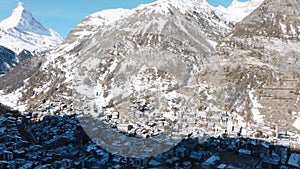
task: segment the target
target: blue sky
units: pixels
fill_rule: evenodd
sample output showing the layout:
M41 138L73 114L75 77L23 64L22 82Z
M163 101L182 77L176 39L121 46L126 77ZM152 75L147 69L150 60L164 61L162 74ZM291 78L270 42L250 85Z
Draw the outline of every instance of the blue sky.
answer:
M222 5L222 6L226 7L230 5L232 1L233 0L207 0L207 3L208 1L211 5L216 6ZM245 2L249 0L247 0L238 0L241 2Z
M121 8L126 8L130 9L142 4L153 2L156 0L22 0L26 7L30 9L34 17L44 25L53 29L64 37L65 37L71 29L79 23L82 18L94 12L100 11L104 9ZM19 0L0 0L0 21L10 16L11 12L16 6ZM215 6L219 5L228 6L232 0L206 0L210 3ZM239 0L242 1L248 1L246 0Z

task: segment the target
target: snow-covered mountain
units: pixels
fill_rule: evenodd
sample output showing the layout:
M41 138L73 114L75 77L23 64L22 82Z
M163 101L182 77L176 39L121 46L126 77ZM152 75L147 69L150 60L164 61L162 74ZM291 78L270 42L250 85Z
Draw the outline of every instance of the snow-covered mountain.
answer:
M261 5L264 0L251 0L244 2L240 2L237 0L233 0L230 6L226 8L220 5L220 6L214 8L217 13L223 16L228 20L236 23L240 21L245 17L248 15L255 9L259 6Z
M293 128L291 124L284 123L280 120L292 121L294 112L299 109L299 69L281 72L282 68L288 66L299 66L299 27L299 2L292 0L281 1L281 0L266 1L253 11L247 11L251 13L236 24L232 23L220 15L206 1L186 0L159 0L152 3L140 6L131 10L117 9L98 12L84 18L69 34L66 41L60 45L32 59L23 67L9 72L0 83L0 102L20 108L36 110L45 116L42 111L51 105L65 103L72 104L72 111L80 114L87 112L91 115L99 117L122 116L120 123L139 121L137 125L146 126L145 122L152 122L156 117L166 119L168 127L175 121L177 126L172 126L172 130L181 131L186 134L190 124L194 124L201 121L201 117L209 117L216 120L216 125L220 120L219 114L232 114L238 118L234 125L250 130L249 126L261 129L265 122L269 125L274 121L282 126ZM273 110L281 110L275 116ZM278 8L278 3L282 3L282 8ZM254 4L259 1L250 1ZM164 125L158 127L165 129ZM288 84L288 88L283 87Z
M23 3L19 2L16 8L12 12L11 16L0 22L0 45L4 46L8 48L17 53L19 53L25 49L31 52L36 51L34 52L39 52L44 50L49 49L61 43L63 39L60 35L51 29L46 28L32 16L31 11L25 7Z
M232 32L225 37L216 47L216 53L212 58L218 59L222 66L219 70L225 70L221 73L227 80L227 87L226 92L233 91L227 98L231 108L244 113L244 116L258 124L263 125L273 123L279 128L283 128L294 132L299 133L299 127L297 131L295 126L299 126L299 122L294 120L299 116L300 101L299 90L300 83L299 79L300 61L300 53L299 49L300 43L300 2L295 0L265 0L262 4L236 25Z
M98 12L84 18L69 34L65 42L50 51L32 59L30 66L15 70L4 76L1 85L4 93L20 89L19 101L14 103L25 104L34 110L44 99L48 100L50 95L53 99L62 98L69 98L70 91L78 81L85 82L93 81L98 84L99 96L99 107L109 107L112 102L120 102L115 108L125 105L131 105L134 97L141 99L147 95L157 93L157 97L162 103L153 106L157 110L167 108L166 112L171 108L173 103L168 103L168 99L179 98L187 98L193 90L197 90L197 77L203 67L203 62L215 49L216 44L231 31L233 24L216 14L206 1L186 0L160 0L153 3L139 6L131 10L117 9ZM14 74L23 74L15 82L13 86L8 84ZM180 86L191 86L185 94L180 94ZM82 70L92 77L84 77L77 73ZM143 76L152 77L149 82L143 81ZM166 94L174 90L174 95ZM190 107L182 102L183 107ZM112 109L102 108L107 112ZM131 93L142 93L136 96ZM123 111L129 111L127 106ZM33 77L32 72L36 72Z
M121 17L125 17L132 12L128 9L117 8L119 9L110 9L97 12L83 18L77 26L71 30L66 40L67 42L71 42L75 40L74 39L78 40L79 39L83 39L88 37L103 27L121 18Z

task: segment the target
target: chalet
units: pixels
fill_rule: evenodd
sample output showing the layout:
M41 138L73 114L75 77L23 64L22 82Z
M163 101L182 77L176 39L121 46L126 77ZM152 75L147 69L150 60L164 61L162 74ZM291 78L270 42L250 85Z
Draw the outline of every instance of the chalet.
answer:
M265 157L264 157L261 163L262 168L267 169L279 169L280 165L280 157L276 156L267 156Z
M218 169L223 169L227 168L227 164L221 163L223 164L218 165L217 168Z
M193 151L189 156L189 158L193 161L202 161L206 158L210 156L210 153L209 152L199 151Z
M300 154L296 153L292 153L290 156L290 157L287 164L288 164L289 167L294 168L300 168Z
M153 159L151 159L148 163L149 166L152 167L159 167L163 165L160 161L157 161Z
M260 158L264 158L266 156L270 154L270 150L264 146L260 144L257 145L252 148L252 155Z
M192 165L193 164L189 161L184 161L182 164L183 168L190 168Z
M24 158L26 153L24 150L14 150L13 152L15 157L18 158Z
M176 162L177 164L180 160L180 158L176 157L172 157L174 158L170 158L166 160L165 161L168 167L174 166Z
M205 169L209 169L214 168L213 165L214 167L219 160L220 160L220 156L216 155L214 155L212 156L206 160L201 164L201 168Z
M144 165L146 165L148 160L145 158L137 158L134 162L134 164L139 166Z
M237 151L241 154L251 155L251 151L247 149L242 149L242 148Z
M52 157L46 157L42 159L42 162L48 164L55 162L54 161Z
M119 112L113 112L112 115L112 119L119 119Z
M68 168L72 168L72 160L68 159L62 159L61 162L62 162L62 166L60 167Z
M13 153L9 151L4 151L0 152L0 159L3 160L8 161L13 160Z
M189 152L187 148L179 147L177 148L176 148L175 152L175 156L179 158L183 158L188 156Z

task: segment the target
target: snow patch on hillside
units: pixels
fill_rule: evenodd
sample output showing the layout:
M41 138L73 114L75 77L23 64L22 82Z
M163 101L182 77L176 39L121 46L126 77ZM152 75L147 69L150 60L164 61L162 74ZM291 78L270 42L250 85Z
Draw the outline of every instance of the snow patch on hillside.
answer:
M76 35L80 39L84 37L89 36L98 31L100 27L103 27L112 23L118 20L131 14L133 10L118 8L116 9L109 9L97 12L94 13L84 18L75 28L77 28L76 32L73 34Z
M298 117L293 124L293 125L296 129L300 130L300 117Z
M0 92L0 103L1 103L14 109L22 112L26 110L27 108L27 104L19 103L19 100L22 95L22 91L24 90L23 87L22 87L17 90L13 92L8 94L4 94L4 93L1 89Z
M257 99L257 97L255 97L253 93L256 91L252 90L249 93L249 97L251 101L251 105L252 103L251 107L252 117L254 121L255 122L259 123L263 123L264 122L263 118L264 116L260 114L260 113L259 109L263 107L262 106Z

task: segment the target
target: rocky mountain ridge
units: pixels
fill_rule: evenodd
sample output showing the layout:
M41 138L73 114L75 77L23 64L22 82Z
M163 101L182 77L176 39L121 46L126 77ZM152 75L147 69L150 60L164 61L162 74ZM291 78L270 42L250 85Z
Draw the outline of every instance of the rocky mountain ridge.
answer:
M3 74L7 72L13 67L14 67L20 63L21 63L30 58L32 55L29 51L25 50L24 50L17 55L17 54L9 49L2 46L0 46L0 74Z

